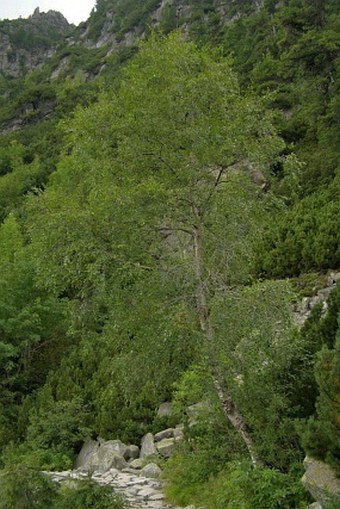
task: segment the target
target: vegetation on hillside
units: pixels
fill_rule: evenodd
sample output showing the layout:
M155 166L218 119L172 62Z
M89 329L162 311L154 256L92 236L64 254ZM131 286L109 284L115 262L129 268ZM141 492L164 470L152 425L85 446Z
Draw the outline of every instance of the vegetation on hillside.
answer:
M330 463L339 473L339 286L333 290L326 310L317 305L300 331L292 318L292 302L300 298L295 289L306 284L314 291L322 274L339 268L340 223L338 158L339 12L336 1L266 1L260 10L251 2L229 2L223 13L217 1L188 2L187 18L180 17L177 3L165 9L161 27L168 35L153 32L139 46L107 55L107 47L89 49L77 44L63 47L44 67L16 80L1 77L0 120L7 130L0 136L0 466L1 508L74 507L123 507L122 502L88 482L76 490L58 489L36 471L70 468L83 440L92 435L137 442L144 433L158 427L156 411L161 401L173 400L177 419L186 423L186 406L203 401L210 402L194 426L186 426L186 438L166 467L169 497L176 503L195 504L210 509L305 509L309 500L299 481L305 452ZM97 40L109 11L121 36L137 24L144 29L157 2L101 1L87 23L88 36ZM21 121L19 130L8 129L14 117ZM60 62L66 62L69 76L65 79ZM51 112L44 118L45 103L51 104ZM185 38L178 26L188 26ZM234 17L233 23L225 23L225 16Z

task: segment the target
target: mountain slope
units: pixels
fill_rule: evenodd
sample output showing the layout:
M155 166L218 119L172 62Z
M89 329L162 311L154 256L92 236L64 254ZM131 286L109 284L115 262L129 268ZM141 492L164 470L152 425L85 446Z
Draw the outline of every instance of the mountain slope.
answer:
M161 427L172 426L178 419L188 424L188 406L198 403L203 412L194 426L185 426L186 439L168 466L169 492L175 502L215 509L241 509L306 508L307 499L299 480L304 449L339 468L337 370L339 294L335 288L328 303L317 304L300 331L296 326L292 311L304 296L305 308L338 278L328 272L340 268L340 196L338 135L340 50L338 3L332 0L241 1L155 1L101 0L87 22L77 27L67 27L58 15L35 13L31 19L5 23L8 34L19 32L14 51L43 51L36 67L1 77L0 123L0 375L0 486L10 487L8 476L28 480L25 465L38 469L68 469L85 437L119 438L133 442L161 425L155 412L162 401L172 399L176 413ZM37 37L35 24L45 16L52 20L42 40Z

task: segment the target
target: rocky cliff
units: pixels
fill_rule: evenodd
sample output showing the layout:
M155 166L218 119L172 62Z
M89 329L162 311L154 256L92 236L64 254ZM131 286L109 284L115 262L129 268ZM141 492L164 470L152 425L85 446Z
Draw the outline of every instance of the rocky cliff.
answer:
M65 51L65 47L79 46L84 48L95 49L106 47L106 55L134 45L153 27L159 26L166 32L181 26L187 33L194 27L222 27L245 14L255 12L261 8L264 0L244 0L240 1L208 0L197 2L190 0L173 0L123 1L99 0L95 9L85 23L81 23L77 28L69 24L62 14L56 11L40 12L38 7L28 19L4 20L0 22L0 73L7 77L20 77L33 70L42 67L46 61L60 51Z
M67 36L73 28L64 17L61 13L51 10L46 13L40 12L38 7L28 19L4 20L0 22L0 71L3 76L11 78L16 78L22 76L35 69L43 66L47 59L51 57L55 54L60 43L65 42Z
M69 24L62 14L56 11L40 12L38 7L28 19L6 20L0 21L0 120L1 132L14 132L25 126L53 116L56 101L56 87L68 77L81 76L84 81L89 81L108 69L115 67L111 65L115 57L119 60L129 58L140 40L154 27L160 27L166 34L178 26L189 36L199 36L207 31L208 37L240 17L256 11L262 6L262 0L204 0L198 2L191 0L98 0L96 7L92 12L88 20L77 27Z

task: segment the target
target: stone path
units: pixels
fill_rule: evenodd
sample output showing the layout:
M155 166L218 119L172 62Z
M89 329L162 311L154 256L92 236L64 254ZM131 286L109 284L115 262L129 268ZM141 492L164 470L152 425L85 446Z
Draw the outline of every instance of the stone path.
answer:
M161 481L157 479L145 477L129 471L121 471L113 468L104 473L96 472L90 477L100 485L112 486L115 492L124 496L129 503L131 509L180 509L166 503ZM53 480L60 483L68 479L73 480L89 479L87 472L75 471L66 471L64 472L54 472L50 474Z

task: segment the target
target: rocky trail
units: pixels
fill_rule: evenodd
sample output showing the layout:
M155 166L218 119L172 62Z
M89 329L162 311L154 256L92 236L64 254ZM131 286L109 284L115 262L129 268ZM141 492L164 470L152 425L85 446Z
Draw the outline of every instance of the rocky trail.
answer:
M58 472L45 472L55 482L59 484L67 483L76 485L77 481L91 479L101 486L110 486L114 492L127 500L129 509L181 509L168 503L165 498L163 481L161 468L157 464L157 459L166 460L172 455L175 445L183 437L183 426L179 425L176 427L163 430L156 434L148 433L143 437L140 446L134 445L126 445L119 439L106 441L99 438L95 440L90 439L86 440L76 459L73 470ZM160 409L167 408L169 404L163 404ZM192 505L185 509L194 509Z
M139 474L128 469L122 471L112 468L106 472L94 472L91 476L92 480L103 486L111 486L115 493L124 496L129 504L129 509L177 509L165 501L165 496L163 490L163 485L161 480L153 477L147 477L148 473L153 471L155 476L158 468L155 464L149 464L144 476L142 472ZM51 477L54 481L60 483L86 479L90 478L88 473L74 470L76 471L54 472Z

